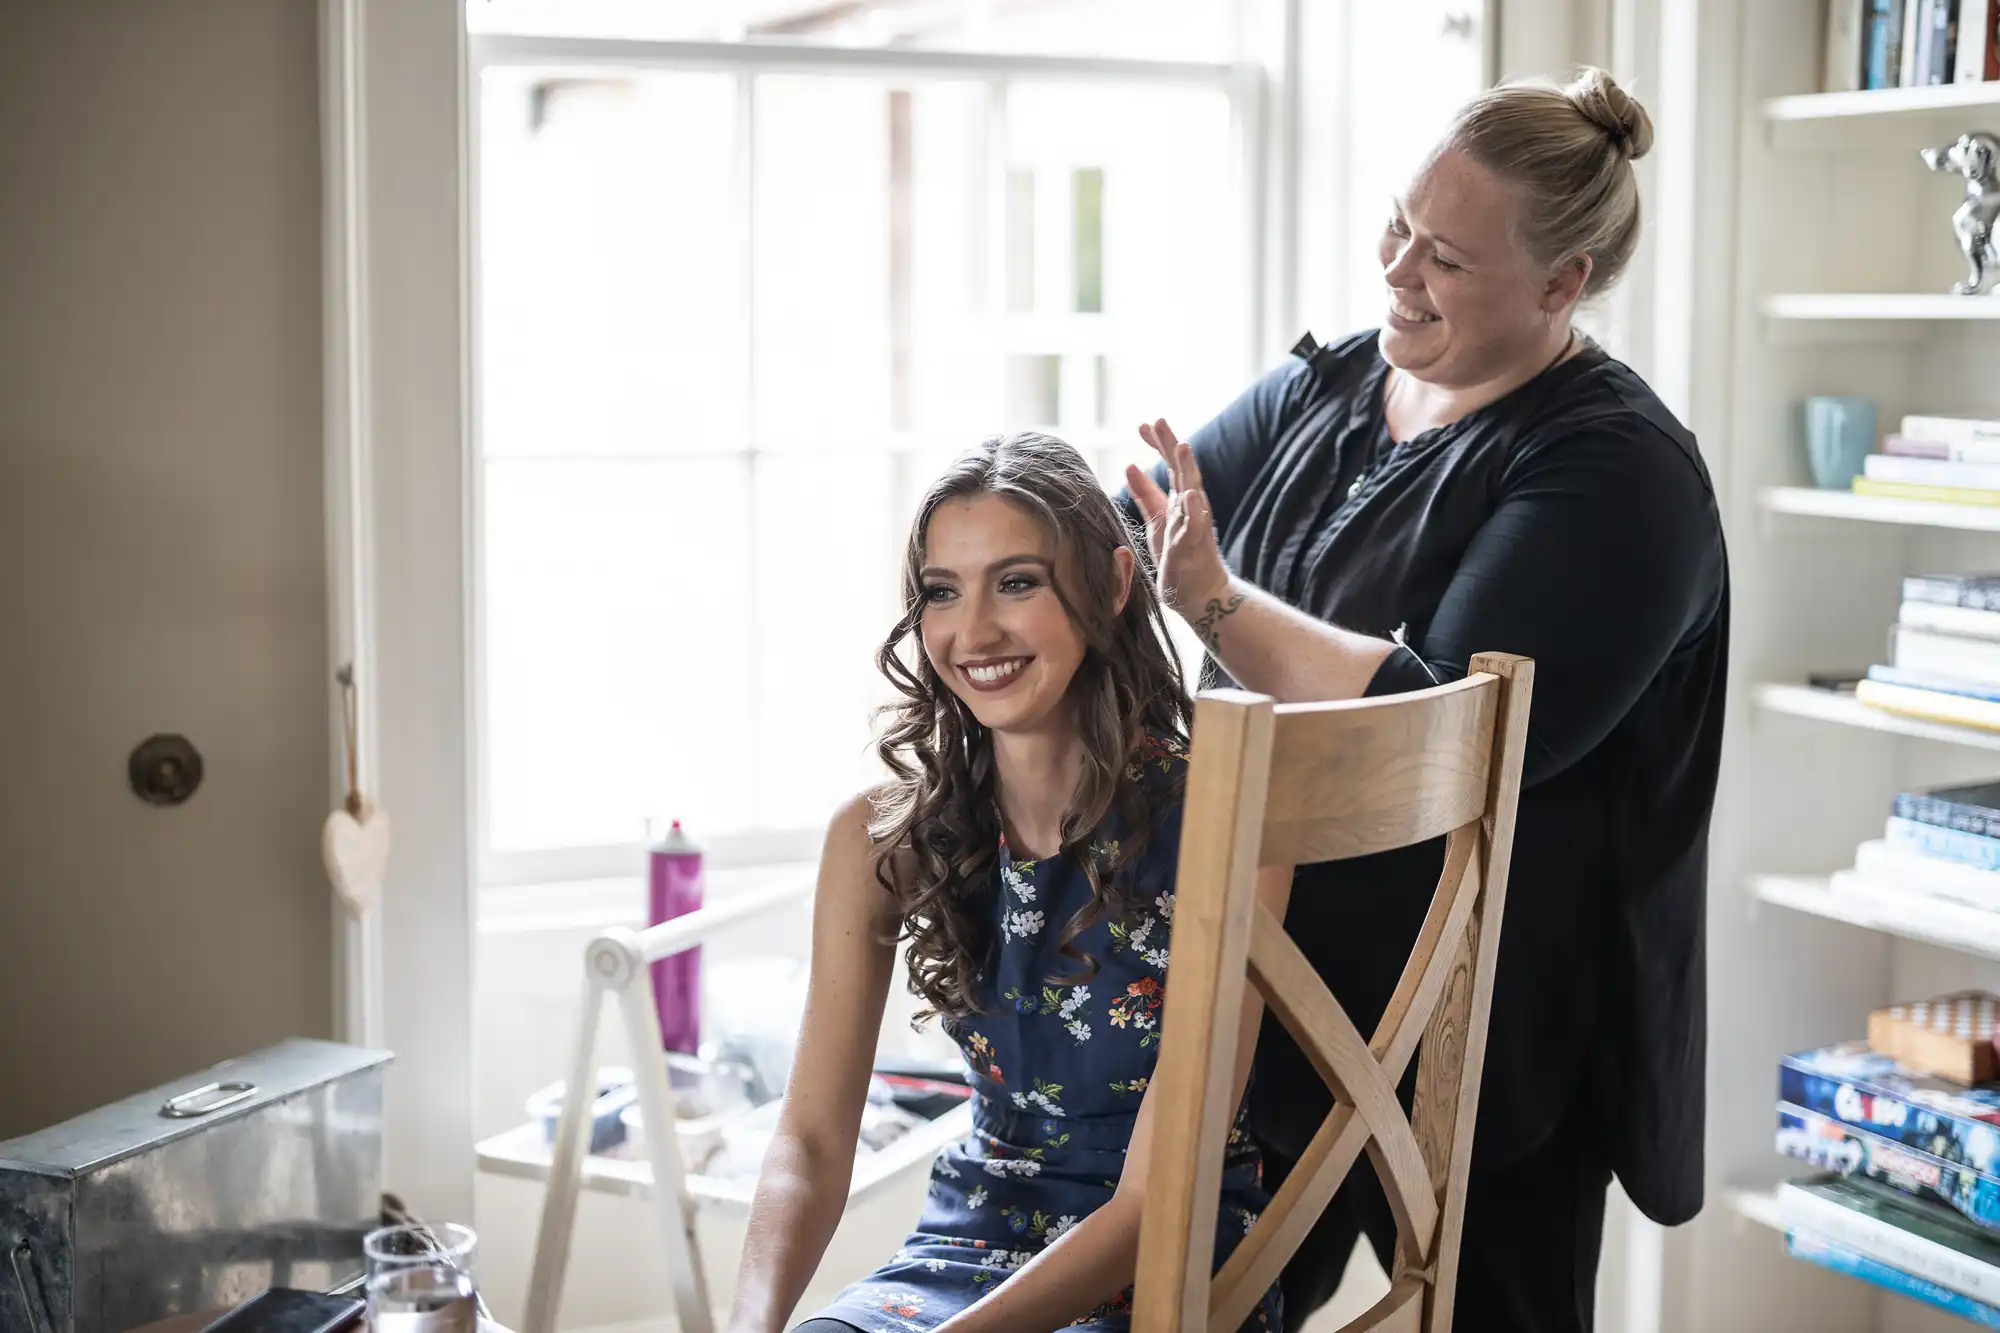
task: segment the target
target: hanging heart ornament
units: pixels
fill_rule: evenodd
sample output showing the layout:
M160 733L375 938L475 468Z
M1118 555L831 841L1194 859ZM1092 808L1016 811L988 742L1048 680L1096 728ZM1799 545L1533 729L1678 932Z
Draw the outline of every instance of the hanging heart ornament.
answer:
M391 847L390 817L358 789L358 710L351 666L342 666L335 677L343 692L348 791L343 806L328 817L322 830L321 855L330 880L348 912L359 921L379 903Z
M360 920L379 902L391 846L390 819L373 802L357 794L353 807L336 810L326 820L322 834L322 856L330 880L351 915Z

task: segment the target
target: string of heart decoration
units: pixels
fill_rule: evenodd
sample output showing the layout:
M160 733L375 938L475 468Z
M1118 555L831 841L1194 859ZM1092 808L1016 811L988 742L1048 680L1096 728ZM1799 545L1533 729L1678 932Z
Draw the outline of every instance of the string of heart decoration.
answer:
M327 817L322 832L322 858L334 891L351 919L360 927L359 1007L361 1032L350 1034L350 1039L371 1046L382 1044L377 967L380 940L372 919L379 907L391 846L390 821L387 813L359 788L358 698L351 663L338 668L335 679L341 691L345 761L346 792L342 804Z

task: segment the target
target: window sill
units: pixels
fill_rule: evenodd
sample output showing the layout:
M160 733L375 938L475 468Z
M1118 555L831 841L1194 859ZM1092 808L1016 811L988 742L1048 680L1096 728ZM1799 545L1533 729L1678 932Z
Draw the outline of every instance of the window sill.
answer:
M637 875L486 887L478 893L478 931L483 936L627 926L636 929L646 926L646 879ZM802 861L713 870L704 875L705 901L713 903L779 883L812 877L817 863Z

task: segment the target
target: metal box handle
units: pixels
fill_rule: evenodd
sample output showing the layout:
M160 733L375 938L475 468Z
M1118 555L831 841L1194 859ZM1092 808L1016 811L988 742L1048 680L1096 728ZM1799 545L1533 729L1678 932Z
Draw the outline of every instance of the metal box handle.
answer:
M206 1115L243 1101L255 1095L258 1089L254 1083L235 1081L211 1083L168 1099L161 1108L160 1115L171 1118L194 1118ZM196 1100L215 1093L227 1093L203 1104L196 1105Z

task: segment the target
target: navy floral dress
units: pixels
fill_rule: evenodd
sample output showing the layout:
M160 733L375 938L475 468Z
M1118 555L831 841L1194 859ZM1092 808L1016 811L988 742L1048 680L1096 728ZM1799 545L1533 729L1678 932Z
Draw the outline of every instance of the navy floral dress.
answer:
M926 1207L918 1224L890 1263L843 1291L818 1317L840 1320L871 1333L924 1333L979 1301L1040 1251L1109 1200L1119 1177L1141 1099L1156 1064L1169 957L1181 814L1177 803L1165 812L1136 865L1128 869L1145 912L1133 921L1100 920L1072 946L1098 960L1096 975L1072 984L1050 979L1075 975L1079 964L1058 951L1064 925L1091 897L1083 869L1064 858L1018 862L1000 845L991 902L999 943L995 964L981 983L981 1013L946 1024L969 1066L975 1129L970 1137L944 1150L934 1167ZM1258 1155L1239 1115L1224 1162L1216 1263L1227 1256L1267 1204ZM1164 741L1150 741L1136 759L1145 780L1165 784L1185 767L1184 751ZM1096 1333L1122 1333L1129 1328L1130 1289L1072 1325ZM1281 1328L1278 1291L1273 1287L1245 1325L1246 1330ZM1116 854L1108 837L1091 846L1095 855Z

